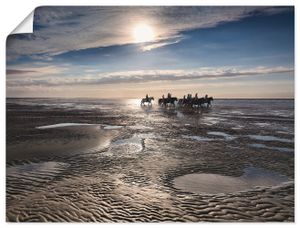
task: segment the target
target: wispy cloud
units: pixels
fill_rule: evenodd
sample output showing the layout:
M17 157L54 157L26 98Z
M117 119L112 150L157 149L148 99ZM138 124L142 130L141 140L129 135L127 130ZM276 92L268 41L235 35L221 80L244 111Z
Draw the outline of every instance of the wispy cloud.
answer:
M7 47L8 59L12 58L16 58L21 55L30 55L37 58L43 58L44 53L49 60L53 55L74 50L79 50L89 48L128 44L134 42L131 32L136 23L145 22L154 28L156 35L155 43L147 45L142 49L145 51L171 44L175 42L164 42L172 37L177 36L183 31L198 28L204 28L213 27L225 22L236 21L258 13L275 14L291 8L279 7L194 7L190 6L182 7L172 7L44 7L38 8L35 12L34 28L35 28L34 34L27 34L11 36L7 43Z
M260 75L264 75L284 73L293 73L295 69L288 67L277 66L279 67L257 67L249 69L243 69L231 67L211 68L201 68L193 70L153 70L131 71L117 72L77 77L39 77L41 78L12 79L7 81L7 87L33 86L61 86L86 85L132 83L139 83L163 81L195 80L200 79L210 79L227 78L242 77Z
M179 42L184 38L182 37L175 37L177 38L172 38L170 39L157 42L151 42L146 44L142 44L141 46L141 50L144 51L149 51L153 49L159 48L165 46L175 44Z
M18 76L22 76L19 78L23 79L28 79L23 76L26 75L30 77L40 77L53 75L54 76L58 74L62 74L62 73L67 71L70 69L66 66L56 66L52 65L48 66L36 66L26 67L22 69L22 65L21 65L16 69L7 69L6 72L7 75L11 75L7 79L8 80L10 80L10 77L12 76L16 76L13 78L18 78Z
M11 69L7 69L6 72L7 75L14 74L20 75L23 74L34 73L37 71L29 70L21 70Z

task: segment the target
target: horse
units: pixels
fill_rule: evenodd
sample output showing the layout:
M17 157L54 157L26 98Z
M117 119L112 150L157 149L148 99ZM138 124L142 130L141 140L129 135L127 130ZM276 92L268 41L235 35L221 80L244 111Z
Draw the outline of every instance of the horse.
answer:
M209 97L205 98L205 103L207 103L207 108L210 106L212 106L211 103L213 101L213 97Z
M175 101L177 101L177 97L170 97L168 98L161 98L158 100L158 104L161 106L165 106L165 108L168 104L171 105L175 106Z
M181 107L186 107L190 105L191 105L191 101L193 100L189 99L185 98L186 99L183 98L181 99L179 99L178 102L178 106Z
M207 104L206 107L207 108L209 108L211 105L212 100L213 102L213 97L203 97L201 98L193 98L192 103L192 107L196 106L198 108L202 108L203 106L203 105Z
M213 97L206 97L196 98L198 97L190 98L191 97L184 99L179 99L178 105L181 107L192 108L202 108L203 106L203 105L207 104L206 106L207 108L211 106L211 101L213 101Z
M181 106L180 107L184 105L185 100L183 99L179 99L177 104L179 105L177 106Z
M154 100L154 97L150 97L146 98L142 98L141 101L141 105L145 105L145 103L148 103L148 105L152 105L152 100Z
M191 107L194 107L201 108L202 106L205 102L205 98L201 97L203 98L193 98L191 102Z

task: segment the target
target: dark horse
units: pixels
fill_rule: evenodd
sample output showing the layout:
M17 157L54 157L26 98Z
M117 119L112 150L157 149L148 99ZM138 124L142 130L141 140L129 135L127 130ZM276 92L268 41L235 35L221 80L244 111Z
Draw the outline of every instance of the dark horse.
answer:
M213 97L209 97L205 98L205 103L207 103L207 109L210 105L211 107L211 102L213 101Z
M152 105L152 100L154 100L154 97L147 97L149 98L145 97L147 98L142 98L141 101L141 105L145 105L145 103L148 103L148 105Z
M211 106L211 102L213 101L213 97L205 97L199 98L193 97L195 98L184 99L180 99L178 103L180 107L198 108L202 108L205 103L207 108Z
M168 104L169 105L175 106L175 101L177 101L177 97L170 97L168 98L161 98L158 100L158 104L161 106L165 106L165 108Z
M201 98L195 99L194 97L193 102L193 106L195 106L199 108L204 107L201 105L205 105L206 103L206 107L209 108L211 105L212 100L213 102L213 97L203 97Z

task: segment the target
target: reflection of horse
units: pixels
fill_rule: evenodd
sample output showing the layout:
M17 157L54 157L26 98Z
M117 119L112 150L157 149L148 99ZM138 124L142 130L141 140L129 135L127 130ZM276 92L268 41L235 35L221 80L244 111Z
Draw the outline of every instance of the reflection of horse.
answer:
M177 101L177 98L175 97L169 97L167 98L161 98L158 100L158 104L161 106L165 106L165 107L169 105L175 106L175 101Z
M152 105L152 100L154 100L154 97L145 97L147 98L142 98L141 103L141 105L145 105L145 103L148 103L148 105Z

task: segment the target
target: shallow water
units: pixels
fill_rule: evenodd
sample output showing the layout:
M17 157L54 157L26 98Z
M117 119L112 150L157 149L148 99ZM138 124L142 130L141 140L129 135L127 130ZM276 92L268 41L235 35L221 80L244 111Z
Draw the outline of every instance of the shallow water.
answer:
M273 136L267 135L248 135L248 138L249 136L252 140L253 139L261 141L277 141L282 142L293 143L294 141L290 139L281 138Z
M230 135L223 132L209 132L206 134L216 136L221 136L226 140L232 140L236 138L237 137L234 137Z
M186 139L190 139L200 141L212 141L216 139L204 137L198 136L192 136L182 135L182 137Z
M255 187L264 187L275 186L280 184L289 180L289 178L280 174L266 170L252 167L247 167L249 168L244 169L244 174L239 177L234 177L223 175L207 173L189 174L175 178L174 181L174 187L183 191L184 191L202 194L212 194L227 193L231 193L253 189Z
M64 127L79 126L90 126L95 124L91 124L75 123L59 123L57 124L51 125L41 126L35 127L38 129L46 129L57 128Z
M252 143L254 144L249 144L250 147L259 148L265 149L274 150L282 152L294 152L294 149L282 147L267 146L263 144Z

